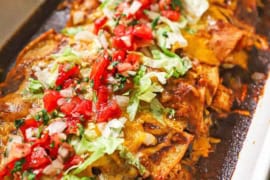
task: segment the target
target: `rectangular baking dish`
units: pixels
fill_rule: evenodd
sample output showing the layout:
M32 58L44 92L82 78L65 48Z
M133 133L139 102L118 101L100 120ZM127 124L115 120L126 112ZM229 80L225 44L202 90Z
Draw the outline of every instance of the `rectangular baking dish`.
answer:
M270 147L270 113L269 109L270 105L270 78L264 87L264 83L251 82L248 88L249 97L240 107L254 113L257 102L253 100L260 95L260 100L258 104L257 109L253 117L242 116L238 114L232 114L228 117L218 121L211 133L216 137L221 138L221 143L217 145L215 152L210 154L209 158L203 159L199 162L197 179L220 179L224 180L229 179L239 180L246 179L266 179L269 169L270 159L270 155L267 151ZM20 0L13 0L11 4L6 0L1 0L0 5L4 14L0 16L1 26L4 20L10 23L7 18L11 18L11 16L15 16L17 24L12 27L10 31L5 31L0 29L0 37L5 37L0 40L0 81L4 80L6 73L10 68L14 62L18 53L30 40L51 28L57 31L64 27L67 19L68 10L56 10L57 5L62 1L58 0L28 0L20 6L13 6L12 3L23 2ZM269 68L264 68L270 64L270 52L258 51L255 49L251 51L251 58L255 58L258 62L249 64L253 67L252 72L267 72ZM260 27L265 27L267 31L262 34L268 33L267 28L270 32L270 15L266 14L265 22L261 22ZM20 15L13 14L12 12L16 12L16 8L24 8ZM270 3L268 0L267 6L262 12L267 12L267 8L270 7ZM13 7L13 10L7 10ZM260 93L264 89L261 95Z

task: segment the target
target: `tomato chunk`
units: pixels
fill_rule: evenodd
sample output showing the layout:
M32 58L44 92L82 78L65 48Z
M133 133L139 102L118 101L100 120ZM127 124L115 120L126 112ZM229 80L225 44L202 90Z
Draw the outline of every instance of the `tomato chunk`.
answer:
M61 97L60 93L57 91L51 90L47 90L44 95L43 100L45 109L49 112L51 112L57 108L57 103L58 99L62 98Z
M133 34L134 36L142 39L149 40L153 39L152 31L151 28L145 25L139 25L135 26L135 27L133 31Z
M40 124L39 122L34 119L28 119L24 121L23 125L19 128L21 131L23 135L25 140L28 141L26 133L26 130L29 128L37 128Z
M51 160L47 154L44 148L40 147L35 147L37 148L34 148L30 156L28 157L27 157L26 161L28 164L28 168L34 168L32 169L42 168L49 164L51 161Z
M63 85L65 81L72 77L77 75L79 72L79 67L77 66L75 66L68 70L65 70L65 66L60 66L59 69L59 74L56 80L56 86L58 86Z
M101 108L98 113L97 123L98 122L107 122L109 119L118 118L120 117L122 112L119 106L115 100L111 100L113 101L108 102L108 104L107 104L102 107Z
M161 11L161 14L169 19L173 21L179 21L180 19L180 13L178 11L172 10L165 10Z
M90 78L93 82L93 84L94 82L93 87L96 91L98 88L106 78L104 76L105 72L106 73L108 65L109 67L110 62L106 56L105 54L105 57L98 61L94 63L93 67L92 65L92 70L90 74Z
M107 17L103 16L105 17L98 18L100 19L95 20L94 25L95 28L94 33L97 34L98 34L99 30L103 27L101 26L105 26L104 25L107 21Z

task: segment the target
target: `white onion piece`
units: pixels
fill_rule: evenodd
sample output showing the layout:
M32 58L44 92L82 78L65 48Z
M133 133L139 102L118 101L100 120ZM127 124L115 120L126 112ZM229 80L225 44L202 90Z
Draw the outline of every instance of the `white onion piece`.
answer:
M142 6L142 3L138 1L133 1L129 9L129 14L133 14L132 15L136 13Z
M56 175L63 170L64 166L62 161L58 158L53 161L52 162L52 163L44 168L43 173L46 175L51 175L49 176Z
M120 95L116 95L115 97L115 101L116 100L118 105L123 108L128 106L129 101L129 97Z
M85 13L82 11L77 11L73 13L73 24L77 25L78 24L83 22L85 18Z
M26 132L26 138L29 139L35 138L35 135L39 134L38 133L38 128L34 128L30 127L31 128L26 129L25 134Z
M56 134L54 133L59 133L63 132L66 128L67 126L65 122L63 121L56 121L52 123L46 128L49 132L49 135Z
M57 105L59 106L63 105L66 101L66 99L64 98L60 98L59 100L58 98Z
M64 89L60 91L60 95L64 97L73 97L74 95L74 90L71 88L67 88L65 89Z
M131 45L131 37L129 36L122 36L120 39L124 42L127 47L131 47L132 43Z
M64 159L68 156L69 152L70 151L66 148L62 146L61 146L58 151L58 154Z

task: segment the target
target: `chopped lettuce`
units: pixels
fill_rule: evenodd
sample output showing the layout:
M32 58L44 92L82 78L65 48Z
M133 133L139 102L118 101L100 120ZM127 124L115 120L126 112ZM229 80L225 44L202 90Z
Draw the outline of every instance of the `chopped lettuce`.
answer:
M61 30L61 33L68 36L73 36L82 31L83 31L83 28L79 26L80 27L67 27Z
M37 77L38 81L40 81L45 88L55 87L55 82L58 76L58 65L55 61L54 63L49 64L47 68L41 69L37 66L35 72L35 76Z
M74 175L68 174L69 175L64 175L62 179L63 180L94 180L97 178L93 177L78 177Z
M150 104L150 108L153 115L156 119L157 121L163 125L165 124L163 120L163 118L165 111L166 110L158 100L158 98L157 100L156 98L152 100Z
M111 137L107 137L101 136L94 141L90 142L84 139L84 140L80 142L82 147L85 151L92 152L92 154L81 164L73 171L73 174L78 174L84 170L90 165L100 158L106 154L110 155L114 153L115 150L117 150L118 146L122 144L124 141L124 139L120 138Z
M183 76L192 66L192 64L188 57L181 58L176 54L171 52L170 56L167 55L161 52L160 50L155 49L153 50L152 51L153 59L144 56L143 60L145 65L149 67L161 69L163 69L168 73L167 76L168 77L174 76L174 77L178 78L179 76Z
M80 60L81 58L76 54L75 53L70 47L67 47L63 49L61 53L55 54L51 56L57 61L55 62L62 63L66 62L71 63L80 64Z
M209 4L207 0L182 0L184 11L187 18L189 22L193 24L197 22L208 8L209 8Z
M120 153L119 151L120 157L121 157L125 159L126 159L127 163L134 166L138 169L140 174L143 175L147 172L146 168L142 165L137 157L136 157L123 146L119 146Z
M140 70L138 72L134 79L134 81L136 85L136 89L131 98L129 104L127 108L127 112L129 115L129 119L133 121L135 117L138 110L139 105L140 101L141 100L145 102L149 103L156 97L157 93L162 92L164 88L159 84L166 84L166 76L167 74L163 72L150 72L146 73L145 71L145 67L143 65ZM159 82L154 82L153 80L155 77L158 81Z
M34 94L38 94L42 93L44 88L41 82L38 80L32 79L34 78L29 78L29 82L28 87L29 92Z
M122 129L126 120L125 118L121 118L119 119L115 119L106 124L103 133L102 131L102 136L95 138L94 137L95 135L90 137L90 139L85 135L82 136L81 140L75 139L70 143L74 146L76 153L76 154L80 154L91 153L89 156L82 164L78 165L72 173L74 174L78 174L84 170L90 165L100 158L106 154L110 155L113 154L124 141L124 140L125 139L121 138L122 133ZM90 125L89 130L93 129L93 126Z
M180 31L176 33L177 32L171 32L170 28L166 27L164 28L159 28L156 32L156 34L158 45L162 50L166 52L165 47L166 49L170 49L174 46L172 45L178 44L182 47L186 47L188 45L187 41L183 36Z
M136 95L136 92L131 98L129 104L127 108L127 112L129 116L129 120L131 120L131 121L135 119L136 113L137 113L140 101L139 99Z

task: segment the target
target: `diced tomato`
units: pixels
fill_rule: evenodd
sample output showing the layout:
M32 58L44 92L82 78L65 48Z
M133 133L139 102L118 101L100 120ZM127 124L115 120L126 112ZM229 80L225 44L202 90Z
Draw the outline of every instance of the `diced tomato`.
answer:
M39 122L34 119L28 119L24 121L23 125L19 128L21 131L23 135L25 140L28 141L26 134L26 130L29 128L37 128L40 124Z
M127 55L126 62L128 62L134 64L138 62L140 62L141 56L139 54L131 53Z
M45 134L44 132L40 139L37 139L32 146L32 149L39 146L41 147L45 147L44 148L48 146L50 143L50 137L48 133L49 132L45 132Z
M109 119L118 118L120 117L122 112L121 109L115 100L113 100L109 102L99 110L98 115L97 122L107 122Z
M141 1L142 7L143 9L144 7L144 9L149 7L151 5L152 1L150 0L139 0L140 3Z
M131 70L133 70L133 67L131 63L120 63L117 65L117 69L119 73L121 73Z
M173 21L179 21L180 19L180 13L178 11L172 10L165 10L161 11L161 14L169 19Z
M151 28L146 25L138 25L136 26L135 26L133 31L133 35L139 38L145 39L147 40L151 40L153 37Z
M101 84L102 84L102 80L107 79L104 76L105 72L106 73L108 65L109 67L110 62L108 58L109 57L105 57L108 55L105 55L102 59L94 63L93 67L92 65L92 70L90 74L90 79L93 80L94 85L93 86L93 87L96 91Z
M170 9L171 0L160 0L159 3L159 9L162 10L166 10Z
M4 179L4 177L8 175L8 168L6 166L4 167L0 170L0 179Z
M62 87L64 89L68 88L69 87L74 85L74 79L69 79L65 81Z
M97 98L98 100L96 105L98 110L99 109L100 109L102 105L106 104L108 100L109 96L109 92L107 87L105 86L100 86L98 90Z
M69 134L77 134L78 126L77 124L80 123L80 119L75 117L68 117L66 121L67 125L66 133Z
M65 81L72 77L76 76L79 72L79 67L77 66L75 66L68 70L65 70L64 66L59 66L59 74L56 80L56 86L58 86L63 85Z
M114 31L114 35L119 37L125 35L126 33L126 26L121 24L119 24L119 25L115 27Z
M57 91L51 90L47 90L44 95L43 100L45 109L49 112L51 112L57 108L57 103L58 99L62 98L61 97L60 93Z
M79 155L74 155L73 157L69 158L69 159L64 165L64 170L66 170L71 167L78 164L83 161L83 157L82 159Z
M107 21L107 17L105 16L100 18L96 20L95 19L94 26L95 28L94 33L97 34L98 34L99 31L102 27Z
M30 156L26 158L27 166L27 168L34 168L32 169L42 168L49 164L51 161L51 160L47 154L44 148L40 147L35 147L32 152Z
M79 113L79 114L84 116L84 118L89 118L92 114L92 102L88 100L82 100L76 107L74 111L74 113Z
M118 50L114 53L113 57L113 61L117 61L122 62L124 61L126 56L126 52L123 50Z

